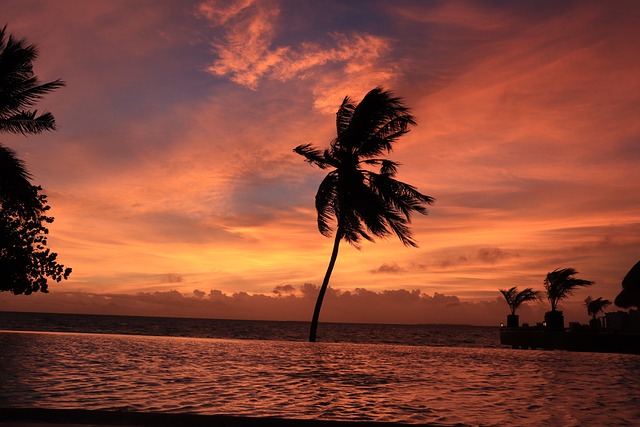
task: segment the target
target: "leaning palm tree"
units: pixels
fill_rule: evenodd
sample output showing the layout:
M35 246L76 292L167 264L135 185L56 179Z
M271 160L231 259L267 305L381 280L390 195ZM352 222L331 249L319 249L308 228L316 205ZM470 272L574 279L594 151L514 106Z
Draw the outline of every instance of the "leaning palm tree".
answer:
M611 301L604 299L601 297L594 299L589 295L585 300L585 305L587 309L588 314L592 316L592 319L595 320L598 314L604 311L604 309L611 305Z
M589 280L579 279L574 277L578 272L572 268L560 268L548 273L544 281L544 286L547 294L547 298L551 305L551 311L545 314L545 319L549 327L556 328L562 328L564 324L563 313L557 310L558 304L561 300L565 299L572 294L575 289L579 287L591 286L595 283Z
M415 125L414 119L400 98L393 97L392 93L381 88L374 88L357 105L347 96L337 111L337 136L330 144L329 148L322 151L307 144L296 147L294 151L303 156L310 163L322 169L331 169L319 186L315 199L318 227L321 234L328 237L334 234L334 243L330 261L319 292L312 320L309 341L315 342L320 310L337 257L340 241L344 240L358 249L361 239L373 241L374 237L386 237L394 233L407 246L417 247L408 226L413 212L428 214L425 205L435 202L433 198L422 194L414 187L395 179L398 164L382 157L390 152L397 139L409 131L411 125ZM377 173L373 168L380 168Z
M500 290L511 310L511 315L508 316L507 321L507 327L516 327L519 325L516 310L525 302L537 300L541 298L541 294L539 291L535 291L531 288L527 288L521 291L518 291L517 287L513 287L507 290L501 289Z

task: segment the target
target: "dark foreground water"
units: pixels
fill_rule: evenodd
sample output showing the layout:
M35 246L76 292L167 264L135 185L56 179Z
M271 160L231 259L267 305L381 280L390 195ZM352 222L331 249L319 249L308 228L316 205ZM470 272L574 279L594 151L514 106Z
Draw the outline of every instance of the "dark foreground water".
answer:
M394 331L397 337L386 337L386 342L356 343L338 339L333 342L305 343L306 324L282 322L230 322L228 330L246 330L235 338L256 335L258 330L271 331L262 339L203 338L190 332L188 337L136 335L118 333L38 332L0 332L0 407L78 408L87 409L238 415L361 421L368 420L397 422L510 426L634 426L640 424L640 356L632 355L513 350L495 347L498 338L491 328L420 326L333 325L337 330L346 330L363 339L380 335L379 330ZM131 318L106 318L108 324L120 323L119 331L130 333ZM81 317L85 322L75 329L98 328L98 316ZM436 346L417 344L420 332L433 335ZM286 329L288 324L292 328L284 335L295 339L275 339L273 328ZM325 336L342 337L346 332L329 332L332 325L321 325ZM485 331L496 337L488 346L479 345L485 338ZM164 320L137 318L134 322L157 324ZM451 346L434 337L453 336ZM2 329L7 329L7 318L13 315L1 314ZM55 324L57 316L51 315L49 325ZM57 324L66 328L67 317ZM217 321L217 329L226 321Z

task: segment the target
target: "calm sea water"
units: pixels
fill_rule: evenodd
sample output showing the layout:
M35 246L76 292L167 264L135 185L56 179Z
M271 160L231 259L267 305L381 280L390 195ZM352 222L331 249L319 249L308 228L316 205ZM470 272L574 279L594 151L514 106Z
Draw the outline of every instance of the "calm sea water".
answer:
M338 420L369 420L397 422L509 426L634 426L640 424L640 356L630 355L500 349L494 328L435 326L341 325L321 324L323 342L311 344L305 342L307 324L283 322L184 321L193 328L179 329L182 320L95 316L75 317L84 321L73 328L68 323L73 316L46 315L49 332L0 332L0 407L67 408L261 416ZM21 315L0 313L2 329L14 329ZM38 316L23 315L31 319L30 329L38 329ZM429 335L436 345L426 345L420 334ZM209 325L196 334L196 324ZM344 338L353 333L353 342Z

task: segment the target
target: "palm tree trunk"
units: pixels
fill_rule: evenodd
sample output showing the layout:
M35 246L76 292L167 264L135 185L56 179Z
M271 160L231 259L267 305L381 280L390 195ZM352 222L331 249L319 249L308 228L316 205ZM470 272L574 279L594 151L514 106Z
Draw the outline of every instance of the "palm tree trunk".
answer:
M342 237L342 233L338 230L336 233L333 249L330 261L321 287L318 296L316 303L312 320L309 338L309 342L316 342L316 334L319 318L321 308L324 296L328 287L328 284L337 258L340 241Z

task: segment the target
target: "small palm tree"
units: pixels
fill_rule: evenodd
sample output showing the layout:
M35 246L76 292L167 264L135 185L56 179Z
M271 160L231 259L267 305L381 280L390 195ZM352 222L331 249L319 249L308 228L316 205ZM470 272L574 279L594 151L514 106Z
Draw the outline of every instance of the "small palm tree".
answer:
M564 317L562 312L557 310L558 303L569 296L576 288L593 285L594 282L588 280L580 279L574 277L578 272L572 268L561 268L548 273L544 281L544 286L547 294L547 298L551 305L551 311L545 314L545 322L548 328L554 330L562 330L564 327Z
M603 300L601 296L593 300L591 296L588 296L585 300L585 305L587 309L588 314L592 316L592 319L595 320L598 314L604 311L604 309L611 305L611 301L605 299Z
M318 227L321 234L330 238L335 229L334 244L329 264L317 300L312 320L309 341L314 343L322 302L337 258L340 241L344 240L358 249L361 238L372 241L374 237L384 237L394 234L407 246L417 246L408 227L413 212L428 214L425 205L435 202L433 198L422 194L414 187L395 179L398 164L380 157L390 152L397 139L409 131L409 127L415 124L414 118L400 98L393 97L391 92L375 87L357 105L347 96L337 111L337 136L326 150L319 150L308 144L298 146L293 151L305 157L306 161L322 169L331 169L319 186L315 200ZM373 167L380 167L378 172L372 171Z
M586 280L572 277L579 273L574 268L561 268L548 273L544 281L544 285L547 295L547 297L551 305L551 311L556 312L559 302L571 295L576 288L594 285L593 281Z
M531 288L527 288L519 292L516 287L513 287L508 290L500 289L500 291L504 297L507 303L511 309L511 314L515 315L517 310L521 304L525 302L537 300L541 298L541 294L539 291L535 291Z

